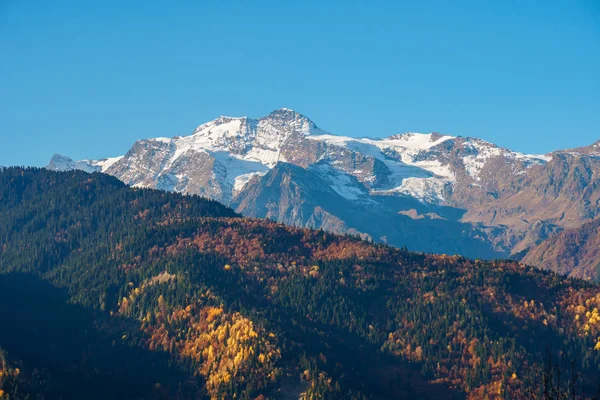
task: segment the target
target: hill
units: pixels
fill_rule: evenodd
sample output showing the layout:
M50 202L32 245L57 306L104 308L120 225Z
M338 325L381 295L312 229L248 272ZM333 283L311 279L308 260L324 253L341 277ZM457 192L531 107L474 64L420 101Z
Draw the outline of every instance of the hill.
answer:
M16 398L143 398L298 398L381 399L412 398L435 399L531 398L531 391L542 396L541 382L550 382L555 371L544 367L547 353L560 363L563 376L570 376L572 365L582 375L578 386L591 393L600 375L600 293L598 285L562 277L514 262L471 260L456 256L421 254L319 230L293 228L272 221L244 218L217 202L197 197L130 187L104 174L10 168L0 171L0 335L4 392Z

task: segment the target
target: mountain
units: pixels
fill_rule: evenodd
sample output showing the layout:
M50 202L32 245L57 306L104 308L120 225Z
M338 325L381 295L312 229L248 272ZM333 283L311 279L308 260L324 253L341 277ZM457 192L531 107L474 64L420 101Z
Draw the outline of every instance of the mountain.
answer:
M508 150L482 140L438 134L403 133L382 139L354 138L329 134L303 115L288 109L279 109L260 119L221 117L200 126L189 136L139 140L124 156L97 160L74 161L67 157L55 155L47 167L54 170L81 169L88 172L97 171L112 175L129 185L205 196L230 205L245 215L270 218L298 226L330 229L339 233L356 233L374 240L421 251L438 252L488 258L522 254L563 229L578 226L596 217L600 208L600 148L598 143L585 148L556 152L545 155L528 155ZM410 240L409 232L428 225L434 226L435 234ZM457 237L461 245L452 243Z
M519 170L546 162L545 156L531 156L509 151L477 139L455 137L438 134L425 134L407 133L383 139L361 139L331 135L320 129L306 117L289 109L280 109L261 119L221 117L198 127L191 136L139 140L125 156L95 161L85 160L77 162L56 154L48 167L56 170L77 169L106 172L117 177L129 185L168 189L184 193L207 194L221 201L227 201L234 197L252 177L263 175L281 161L304 167L323 161L344 175L355 177L371 194L404 194L432 203L462 203L466 186L478 181L487 181L492 172L499 172L488 162L501 157L504 162L511 165L507 170ZM335 188L344 196L355 201L356 193L352 184L347 191L342 183ZM218 187L205 189L212 184Z
M525 256L523 261L529 264L570 276L580 278L600 281L600 218L576 228L566 230L554 236L533 249Z
M565 397L572 372L577 377L576 389L592 394L599 377L600 286L508 261L482 261L453 256L419 254L321 230L289 227L269 220L243 218L225 206L200 197L129 187L107 174L10 168L0 171L0 305L0 389L12 398L125 399L321 398L326 399L518 399L543 398L542 380L554 376L555 367L549 357L560 362Z

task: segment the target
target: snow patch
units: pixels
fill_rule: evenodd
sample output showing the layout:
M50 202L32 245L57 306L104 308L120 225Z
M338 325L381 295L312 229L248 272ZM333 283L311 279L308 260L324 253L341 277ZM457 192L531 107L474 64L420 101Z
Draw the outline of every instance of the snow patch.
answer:
M93 165L99 166L102 173L103 172L104 172L114 164L123 158L123 156L120 156L116 157L108 158L94 162L93 161Z
M352 176L338 170L327 164L319 164L312 166L312 169L317 172L329 183L331 189L341 196L349 200L368 202L373 202L368 198L368 194L365 188Z
M245 174L239 175L235 178L233 188L233 195L235 195L240 192L251 179L256 176L263 177L266 173L264 172L253 172Z
M552 158L545 155L530 155L501 148L490 143L477 139L468 139L464 146L470 149L474 154L463 157L463 163L466 171L475 181L480 181L480 173L488 161L495 157L502 156L511 159L523 161L527 168L533 165L537 165L545 163Z
M392 189L384 190L372 190L370 194L377 195L385 195L402 194L414 197L421 201L436 204L438 204L444 201L443 191L449 183L444 179L438 177L420 178L410 177L404 179L401 185Z

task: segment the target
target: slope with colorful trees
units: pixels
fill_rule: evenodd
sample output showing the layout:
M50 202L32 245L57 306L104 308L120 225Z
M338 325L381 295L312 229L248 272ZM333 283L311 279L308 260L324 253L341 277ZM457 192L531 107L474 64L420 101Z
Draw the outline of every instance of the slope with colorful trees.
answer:
M538 384L546 372L545 360L550 353L564 377L556 386L568 385L567 376L576 376L577 399L592 397L600 379L600 287L591 283L562 277L510 261L471 260L455 256L421 254L322 231L289 227L267 220L242 218L218 203L197 197L129 188L110 176L73 171L60 173L36 169L8 168L0 172L0 297L0 317L6 324L0 332L0 345L21 362L24 384L44 376L44 385L30 385L42 399L60 393L61 398L165 398L256 399L288 397L359 399L425 398L434 399L545 399L544 386Z

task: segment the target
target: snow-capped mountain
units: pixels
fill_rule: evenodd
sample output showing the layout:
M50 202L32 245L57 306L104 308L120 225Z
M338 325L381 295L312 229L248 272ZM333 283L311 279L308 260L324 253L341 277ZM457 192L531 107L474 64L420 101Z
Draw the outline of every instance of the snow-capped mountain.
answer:
M285 107L259 119L243 117L221 117L201 125L191 135L140 140L123 156L98 160L75 161L65 156L55 155L47 168L58 170L79 169L90 172L98 171L113 175L130 185L206 196L236 207L247 215L276 218L284 222L315 227L334 226L333 230L362 233L378 240L389 240L391 233L386 234L363 223L348 224L348 217L340 218L342 211L336 209L336 202L356 206L367 214L377 211L380 220L370 222L377 225L387 214L423 223L422 215L442 215L441 208L463 209L456 216L439 219L458 221L466 209L468 226L463 231L487 241L493 232L493 247L501 254L508 254L525 237L532 221L510 221L506 218L500 223L489 218L491 209L485 205L513 196L519 183L531 175L542 173L557 155L528 155L502 148L483 140L432 133L403 133L380 139L333 135L321 129L307 117ZM301 169L281 171L274 175L268 173L283 164L293 164ZM274 206L284 198L289 206L284 210ZM326 210L320 205L319 197L328 197ZM471 228L482 222L486 223L477 234ZM519 232L505 233L513 224ZM590 146L592 150L578 151L588 157L594 148ZM268 196L257 192L258 188L268 192ZM304 207L305 202L312 205L310 210ZM393 244L402 244L400 236ZM375 132L364 132L370 137Z
M108 159L75 161L56 154L48 167L56 170L81 169L90 172L97 171L112 174L130 185L206 195L222 201L229 201L255 176L262 176L279 162L286 162L304 167L320 164L319 170L331 178L331 170L339 172L331 184L344 196L356 197L356 187L348 188L346 175L354 176L373 195L408 195L427 202L442 204L450 199L453 188L466 178L478 186L489 160L501 157L521 167L544 163L548 158L516 153L477 139L461 138L433 133L428 134L406 133L382 139L355 138L332 135L320 129L306 117L289 109L280 109L261 119L222 117L199 126L191 135L171 138L157 138L138 141L126 155Z

